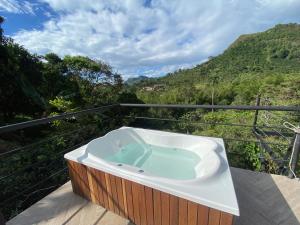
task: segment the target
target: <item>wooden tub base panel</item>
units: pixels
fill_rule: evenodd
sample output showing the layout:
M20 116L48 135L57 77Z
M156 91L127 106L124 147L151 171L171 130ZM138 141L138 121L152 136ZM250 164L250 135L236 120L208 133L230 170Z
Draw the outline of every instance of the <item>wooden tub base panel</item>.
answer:
M70 177L72 184L73 191L77 194L131 221L137 225L233 225L233 215L178 197L157 190L128 180L88 167L67 159Z

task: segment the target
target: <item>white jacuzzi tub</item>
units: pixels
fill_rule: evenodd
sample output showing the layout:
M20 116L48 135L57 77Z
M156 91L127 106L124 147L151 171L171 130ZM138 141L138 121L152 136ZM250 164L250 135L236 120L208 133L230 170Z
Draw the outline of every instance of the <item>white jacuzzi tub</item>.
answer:
M105 136L95 139L88 144L86 149L87 157L91 159L98 164L102 164L108 167L115 168L133 176L150 178L168 182L194 182L198 182L203 179L211 177L218 172L221 163L220 158L216 151L218 147L217 142L201 137L189 135L183 135L174 133L124 127L123 128L109 132Z
M127 127L123 127L112 131L102 137L95 139L86 145L65 155L65 158L85 165L153 188L211 207L227 212L234 215L239 215L239 210L229 168L225 151L223 140L218 138L205 137L167 132L144 129Z

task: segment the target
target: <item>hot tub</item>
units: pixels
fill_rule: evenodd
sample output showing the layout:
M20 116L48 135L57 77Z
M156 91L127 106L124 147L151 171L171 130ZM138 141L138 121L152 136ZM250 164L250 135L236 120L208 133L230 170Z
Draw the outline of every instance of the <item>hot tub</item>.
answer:
M65 155L68 162L70 174L74 192L103 206L138 224L167 224L171 225L180 224L232 224L233 215L240 215L225 151L223 140L218 138L204 137L152 130L127 127L123 127L109 132L105 136L95 139L86 145Z

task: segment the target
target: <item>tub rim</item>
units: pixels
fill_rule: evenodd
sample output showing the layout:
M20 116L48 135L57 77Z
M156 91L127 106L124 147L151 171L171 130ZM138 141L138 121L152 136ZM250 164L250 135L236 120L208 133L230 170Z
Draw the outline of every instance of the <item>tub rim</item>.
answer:
M222 166L227 169L214 178L217 179L208 179L207 181L192 185L187 183L182 183L181 185L170 183L163 183L157 180L151 180L142 178L135 176L133 177L120 172L121 171L111 167L106 167L102 165L98 165L91 160L84 157L84 151L87 146L86 144L64 155L64 158L84 165L119 177L131 181L144 185L175 196L189 200L196 203L200 204L226 212L236 216L240 216L239 208L233 183L228 163L223 139L219 138L192 135L192 136L214 140L218 143L221 149L218 153L223 158L223 162ZM133 129L142 129L140 128L135 128L127 127ZM158 131L162 133L166 131ZM150 131L156 131L155 129ZM185 133L180 135L186 135Z
M98 142L103 141L109 136L113 135L121 130L132 129L131 127L122 127L111 131L100 137L94 139L88 143L85 151L88 157L90 157L93 161L98 162L107 166L116 168L122 170L126 170L130 173L135 176L139 176L143 178L148 177L152 177L159 180L163 182L172 182L177 183L175 182L188 183L197 183L197 182L209 179L213 176L216 175L219 170L221 164L221 160L216 151L218 147L218 142L204 138L200 142L206 142L206 144L211 145L211 149L207 150L205 154L201 155L196 151L192 149L183 149L183 150L192 152L198 156L200 160L194 168L197 177L190 179L182 179L170 178L152 174L149 172L145 171L142 173L138 172L142 169L136 166L130 165L125 163L118 163L103 159L102 157L97 157L91 152L90 145ZM202 175L199 167L207 162L204 161L209 157L213 157L214 167L211 167L209 171ZM192 145L193 148L201 147L200 143L199 145ZM176 136L172 135L173 138L183 136L179 134ZM168 136L168 132L160 131L165 133L165 136ZM157 146L166 147L166 146L157 145ZM145 144L149 144L145 140ZM120 167L119 164L123 164ZM133 128L136 129L141 129L139 128ZM150 130L153 132L154 130ZM198 136L194 136L198 138Z

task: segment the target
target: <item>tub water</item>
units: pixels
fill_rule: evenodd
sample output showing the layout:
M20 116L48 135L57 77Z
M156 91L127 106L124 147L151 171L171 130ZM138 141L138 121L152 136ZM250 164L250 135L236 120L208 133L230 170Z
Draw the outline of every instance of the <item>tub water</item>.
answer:
M117 130L111 131L103 137L95 139L88 144L86 150L87 157L94 161L107 167L113 167L127 174L132 174L133 176L146 177L151 177L169 182L177 182L179 179L182 182L196 182L205 179L210 178L219 171L221 160L217 153L218 144L214 141L207 138L197 136L141 129L124 127Z
M163 147L155 145L147 144L141 144L133 143L122 147L119 151L115 153L104 158L106 160L120 164L124 164L134 166L141 169L140 172L147 172L150 174L157 176L174 179L192 179L196 178L196 174L195 167L200 161L200 157L196 154L190 151L178 148L167 147Z

